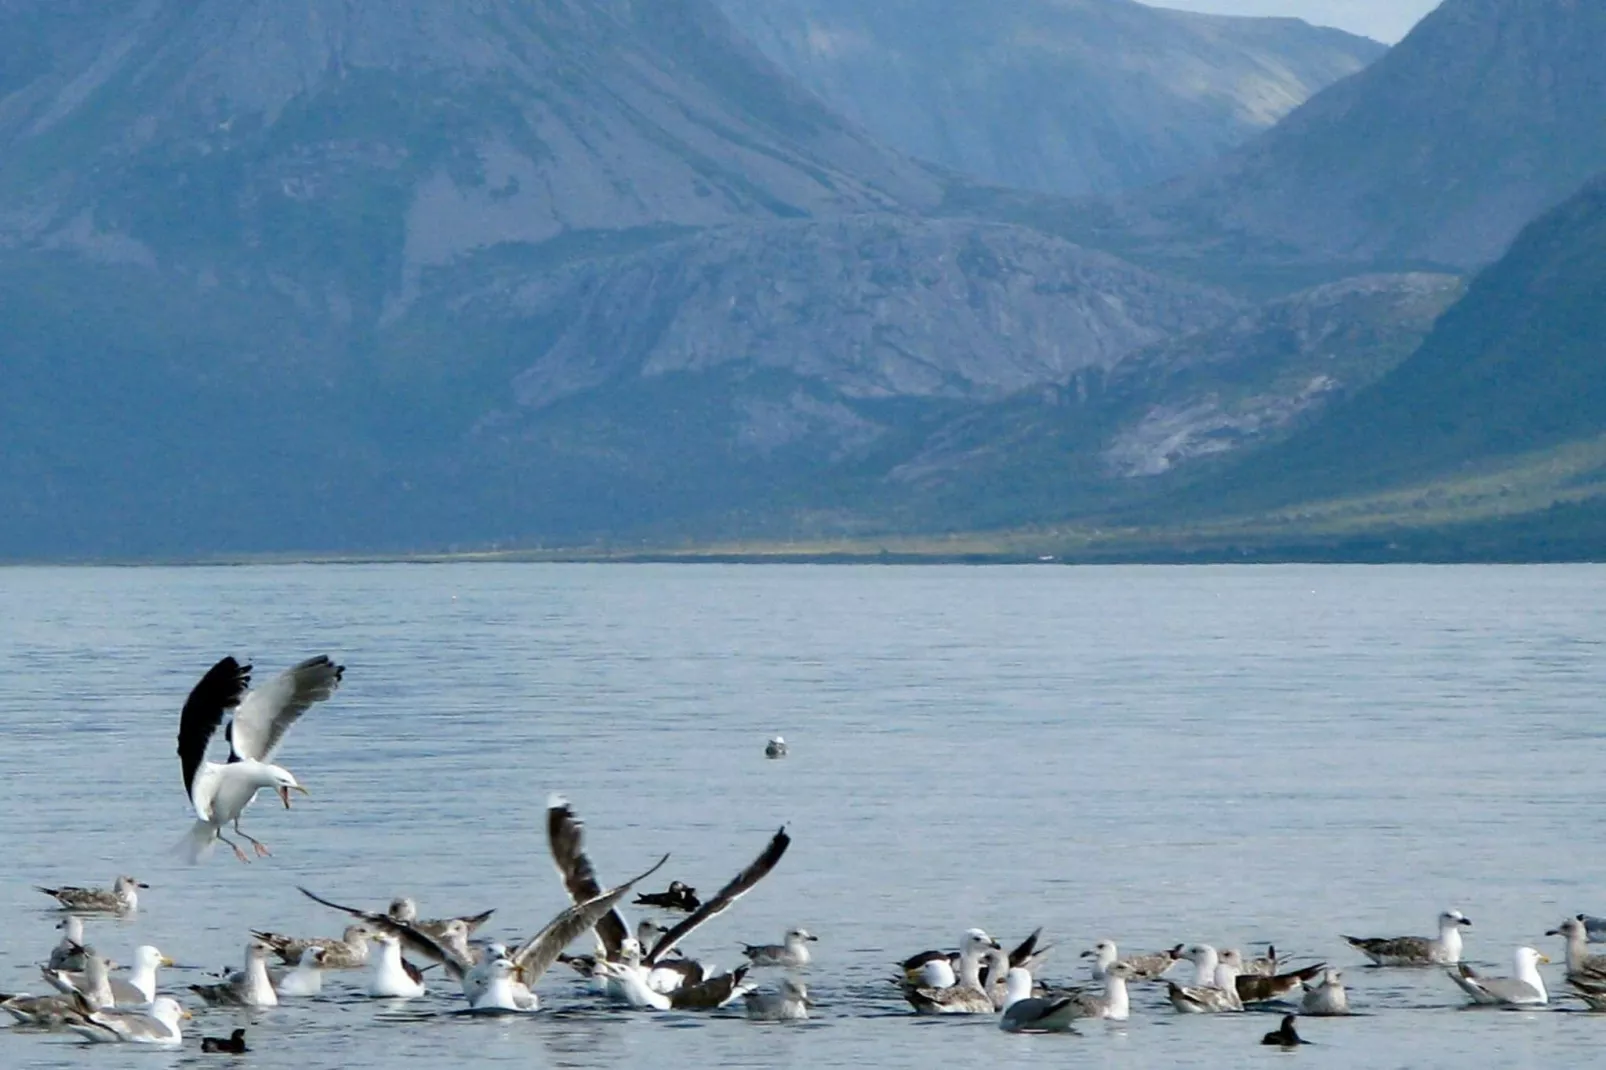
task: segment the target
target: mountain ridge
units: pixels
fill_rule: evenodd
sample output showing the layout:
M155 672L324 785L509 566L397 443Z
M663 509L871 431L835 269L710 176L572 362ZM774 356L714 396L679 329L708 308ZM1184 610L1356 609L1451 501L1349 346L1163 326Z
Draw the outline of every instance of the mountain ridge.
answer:
M1317 90L1360 69L1386 51L1381 44L1292 19L1246 19L1152 8L1126 0L1084 0L1075 4L1022 0L877 0L719 0L721 8L769 58L838 111L892 147L987 182L1062 194L1109 193L1169 178L1205 162L1275 122Z

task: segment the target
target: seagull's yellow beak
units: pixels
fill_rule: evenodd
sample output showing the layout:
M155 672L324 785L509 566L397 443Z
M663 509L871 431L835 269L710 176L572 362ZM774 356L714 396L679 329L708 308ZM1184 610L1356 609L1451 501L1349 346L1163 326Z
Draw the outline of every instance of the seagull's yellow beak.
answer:
M164 967L174 967L176 964L174 960L167 956L163 955L159 957L159 964Z
M1552 960L1545 954L1541 952L1538 956L1538 961L1543 964L1550 964Z
M193 1013L186 1009L181 1011L180 1019L193 1019Z

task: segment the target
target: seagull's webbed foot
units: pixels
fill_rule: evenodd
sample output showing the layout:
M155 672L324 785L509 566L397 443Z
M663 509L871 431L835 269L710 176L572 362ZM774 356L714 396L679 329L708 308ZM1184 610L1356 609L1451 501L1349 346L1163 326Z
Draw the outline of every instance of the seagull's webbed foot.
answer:
M218 834L218 840L230 846L238 860L248 864L251 860L244 852L239 845Z
M255 852L258 857L271 857L271 853L265 844L259 840L244 832L236 822L234 826L235 833L251 843Z

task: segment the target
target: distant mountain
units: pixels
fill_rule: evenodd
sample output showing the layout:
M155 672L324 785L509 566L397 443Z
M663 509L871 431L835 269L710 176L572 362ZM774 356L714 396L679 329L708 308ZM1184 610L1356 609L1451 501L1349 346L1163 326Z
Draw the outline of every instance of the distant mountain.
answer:
M1480 273L1411 358L1277 451L1252 458L1226 475L1233 489L1217 488L1213 496L1241 512L1470 478L1511 467L1530 466L1526 474L1496 477L1515 506L1529 481L1554 491L1539 504L1569 499L1560 484L1571 481L1575 491L1606 478L1606 467L1593 477L1574 467L1531 463L1532 456L1571 446L1595 446L1606 432L1606 218L1606 174L1526 228L1503 258Z
M1172 494L1248 454L1276 456L1280 443L1317 422L1330 408L1361 392L1408 357L1462 290L1457 276L1410 274L1359 277L1317 287L1243 312L1201 330L1156 343L1107 368L1089 369L1053 386L1034 389L954 417L889 469L881 492L905 510L905 524L931 527L947 516L968 516L977 528L1046 522L1146 503L1163 515Z
M1106 193L1149 184L1190 171L1269 127L1318 90L1361 69L1385 51L1379 43L1290 19L1227 18L1154 8L1126 0L717 0L725 12L767 55L841 113L895 148L993 183L1065 194Z
M1368 69L1321 92L1268 132L1205 171L1132 198L1111 231L1139 235L1134 244L1175 257L1235 256L1286 262L1414 263L1474 267L1497 259L1522 226L1563 199L1606 165L1606 6L1591 0L1445 0L1398 45Z
M146 0L67 26L40 0L0 0L0 41L34 41L27 76L0 103L0 464L0 556L185 554L325 548L406 549L690 529L698 518L758 526L799 502L815 507L961 408L1116 361L1141 347L1218 322L1243 306L1220 292L1166 278L1032 230L930 213L948 198L947 178L877 143L776 70L705 0L480 0L297 0L244 6L219 0Z

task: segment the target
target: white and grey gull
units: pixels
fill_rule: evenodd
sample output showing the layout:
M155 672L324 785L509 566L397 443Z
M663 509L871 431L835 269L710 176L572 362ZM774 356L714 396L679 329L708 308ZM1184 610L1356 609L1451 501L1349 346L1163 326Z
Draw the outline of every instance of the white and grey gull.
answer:
M182 845L191 861L200 861L218 840L228 844L242 862L250 860L240 846L222 835L226 825L251 844L259 856L269 855L267 846L241 829L240 816L262 788L275 789L286 809L290 809L290 791L308 792L290 771L272 762L288 731L311 706L329 698L341 684L344 668L319 655L286 670L261 687L250 689L252 667L227 656L215 664L193 688L181 712L177 746L185 788L197 817ZM225 732L230 752L226 762L207 761L207 747L230 710L234 714Z
M1459 910L1451 909L1440 914L1438 920L1438 936L1434 938L1412 936L1385 938L1367 938L1343 937L1349 944L1359 950L1379 966L1417 966L1452 965L1460 962L1463 948L1461 929L1472 924Z
M1548 1004L1548 993L1538 967L1540 963L1549 963L1549 958L1530 946L1516 948L1514 955L1514 977L1493 977L1481 975L1464 963L1451 966L1447 971L1452 980L1470 997L1474 1004L1500 1006L1535 1006Z
M63 910L81 913L107 913L123 915L134 913L138 908L138 891L150 887L131 876L117 876L111 889L74 886L44 887L38 885L38 890L56 899Z

